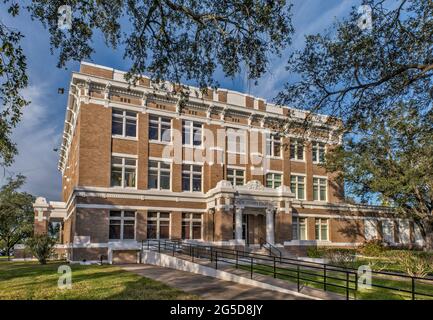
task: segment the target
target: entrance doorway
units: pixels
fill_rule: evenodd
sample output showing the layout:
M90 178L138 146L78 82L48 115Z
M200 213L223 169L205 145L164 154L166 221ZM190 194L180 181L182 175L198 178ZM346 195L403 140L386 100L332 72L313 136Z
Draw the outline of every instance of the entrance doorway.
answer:
M242 239L244 239L247 245L255 245L260 244L260 241L266 239L266 224L265 215L261 214L243 214L242 221Z

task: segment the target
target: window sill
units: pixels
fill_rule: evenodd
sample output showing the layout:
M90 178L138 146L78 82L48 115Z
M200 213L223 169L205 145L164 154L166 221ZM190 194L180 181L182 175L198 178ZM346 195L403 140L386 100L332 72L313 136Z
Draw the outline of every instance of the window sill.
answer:
M149 140L149 143L157 144L166 145L172 145L172 144L171 140L170 142L155 140Z
M120 139L125 140L134 141L138 141L138 138L136 137L123 136L119 135L112 135L112 138Z
M283 157L274 156L268 155L266 155L265 158L270 159L279 160L283 160Z
M245 152L239 152L231 151L227 151L227 154L243 155L247 155L246 154Z
M295 162L305 163L306 161L305 160L291 159L290 160L290 161Z
M205 148L204 146L200 145L201 146L189 145L184 144L182 145L184 148L199 149L204 150Z

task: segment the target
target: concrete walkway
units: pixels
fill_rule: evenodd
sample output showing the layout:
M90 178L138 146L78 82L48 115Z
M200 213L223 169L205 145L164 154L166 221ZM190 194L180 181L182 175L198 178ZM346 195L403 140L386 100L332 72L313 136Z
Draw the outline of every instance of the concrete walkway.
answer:
M162 282L170 286L189 293L195 294L204 299L227 300L253 300L257 299L270 300L301 300L302 298L292 295L274 291L249 286L205 276L178 270L151 265L125 265L121 266L124 270L129 271L148 278Z

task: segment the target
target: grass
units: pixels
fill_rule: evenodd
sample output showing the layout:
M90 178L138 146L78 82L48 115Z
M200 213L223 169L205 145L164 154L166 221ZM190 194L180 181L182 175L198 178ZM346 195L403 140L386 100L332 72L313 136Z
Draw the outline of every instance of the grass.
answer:
M0 256L0 261L8 261L8 258L10 257L6 256ZM11 259L13 259L12 255L10 258Z
M61 274L57 273L59 266L66 263L53 262L46 265L40 265L36 262L1 262L0 267L0 300L32 299L43 300L47 299L62 300L75 299L82 300L97 299L144 300L199 299L194 295L188 294L159 282L125 271L118 267L109 265L100 266L96 265L85 266L81 265L70 265L72 272L72 289L58 289L57 282Z
M412 298L410 293L376 287L369 289L358 289L355 293L355 289L350 291L350 297L362 300L408 300ZM314 288L323 289L323 271L319 270L309 269L301 267L301 279L301 285L309 286ZM372 280L372 285L377 285L409 290L411 289L411 280L394 277L386 277L373 275ZM276 268L277 278L296 283L297 272L294 267L285 266L284 268ZM346 286L346 280L332 279L327 278L328 285L326 290L344 295L346 294L346 290L332 285ZM433 283L427 283L416 280L416 291L422 293L433 294ZM260 265L252 267L255 273L273 276L273 267L268 265ZM327 276L336 278L345 279L345 273L332 271L327 270ZM242 265L240 268L250 271L250 266ZM433 299L419 295L415 299ZM356 288L353 282L349 287ZM354 274L349 280L355 280ZM302 273L307 271L309 274ZM321 283L314 283L316 281Z

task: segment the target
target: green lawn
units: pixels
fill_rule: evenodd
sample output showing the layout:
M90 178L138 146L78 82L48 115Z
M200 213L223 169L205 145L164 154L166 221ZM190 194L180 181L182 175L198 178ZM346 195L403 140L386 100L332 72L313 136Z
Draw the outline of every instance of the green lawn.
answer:
M55 262L40 266L37 262L13 262L1 261L0 266L0 300L11 299L79 299L83 300L90 299L107 299L140 300L198 299L198 297L170 287L162 283L123 270L115 266L106 265L102 266L94 265L90 266L76 265L70 265L72 272L72 289L59 289L57 285L60 274L57 273L58 267L63 263Z
M411 294L377 287L373 287L370 289L356 290L350 290L350 297L362 300L406 300L411 299ZM301 278L305 279L300 281L302 285L322 289L324 288L323 284L323 271L304 268L301 267ZM406 280L401 280L401 278L392 278L373 275L372 284L408 290L412 289L410 279ZM297 272L295 268L287 266L283 268L276 268L277 278L296 283ZM346 281L327 278L327 289L328 291L346 295L346 290L332 285L336 285L345 286ZM422 293L433 294L433 283L423 283L418 280L416 282L416 291ZM273 266L260 265L253 268L254 272L257 273L273 276ZM341 278L345 279L345 273L337 272L327 271L327 277ZM240 268L250 271L250 266L242 265ZM419 295L415 299L433 299ZM351 276L349 280L355 280L355 276ZM354 282L350 286L355 289ZM321 282L316 284L314 281Z

